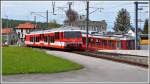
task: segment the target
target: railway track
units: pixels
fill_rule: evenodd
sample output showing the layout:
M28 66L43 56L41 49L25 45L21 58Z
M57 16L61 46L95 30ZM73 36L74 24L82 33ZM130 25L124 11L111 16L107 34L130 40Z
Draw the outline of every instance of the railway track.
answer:
M125 63L138 66L148 68L148 57L144 56L140 56L130 55L118 54L112 53L108 53L93 51L88 50L86 51L71 51L74 53L80 54L93 57L105 59L114 61L118 62Z
M148 57L146 56L142 56L128 55L114 53L110 53L100 52L93 50L79 51L75 50L77 51L68 50L56 49L50 49L51 50L56 50L66 52L68 52L80 54L88 56L93 57L104 59L118 62L123 63L125 63L138 66L142 67L147 68L149 67L148 62ZM45 48L44 49L48 49L49 50L49 48ZM42 49L44 48L42 48L40 48Z

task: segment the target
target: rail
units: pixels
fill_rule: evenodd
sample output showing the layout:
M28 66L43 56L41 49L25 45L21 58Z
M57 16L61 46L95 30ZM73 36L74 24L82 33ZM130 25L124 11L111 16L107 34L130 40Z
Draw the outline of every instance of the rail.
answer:
M114 61L118 62L125 63L129 64L143 67L148 68L148 57L140 56L130 55L126 55L114 53L110 53L100 52L96 52L93 50L94 51L88 50L86 51L71 51L74 53L85 55L93 57L105 59Z

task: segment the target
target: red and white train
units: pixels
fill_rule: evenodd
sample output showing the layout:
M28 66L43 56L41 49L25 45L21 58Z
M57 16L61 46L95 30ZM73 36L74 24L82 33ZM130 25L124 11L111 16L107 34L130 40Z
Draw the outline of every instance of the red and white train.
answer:
M70 50L77 49L84 50L86 47L86 34L85 30L84 32L80 30L76 30L69 28L65 27L67 28L61 28L48 30L32 32L30 34L26 34L25 37L25 45L27 46L44 47L54 48L63 49L72 49ZM134 49L134 39L126 35L105 35L105 36L98 34L100 35L93 35L89 33L88 43L88 47L89 49L100 50L104 49L109 50L114 50L118 49L123 50L130 50Z
M106 35L107 36L99 35L97 36L93 35L89 35L88 41L88 45L89 49L100 50L133 50L135 45L134 42L135 44L135 42L133 38L129 38L128 36L116 35L112 36ZM86 36L83 36L83 42L82 47L85 48L86 46Z
M25 45L28 46L43 47L55 48L64 49L81 49L82 45L82 36L80 31L63 30L61 30L63 29L54 29L50 30L46 30L42 31L31 32L30 34L26 34L25 37Z

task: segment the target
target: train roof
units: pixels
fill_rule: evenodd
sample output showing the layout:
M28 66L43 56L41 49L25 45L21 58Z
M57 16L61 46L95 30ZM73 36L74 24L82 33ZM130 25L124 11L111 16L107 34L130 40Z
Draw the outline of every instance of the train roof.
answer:
M30 32L30 34L40 34L54 32L58 32L71 31L80 31L78 27L67 26L63 26L59 28L54 28L45 30L35 31Z
M36 31L30 32L31 33L26 35L39 34L54 32L58 32L73 31L80 31L81 32L83 37L86 37L86 30L80 30L80 28L79 27L67 26L63 26L59 28L56 28L45 30ZM89 37L102 38L110 39L121 40L133 40L134 38L130 36L126 35L119 35L115 34L111 35L113 34L109 35L110 34L102 35L104 34L96 31L89 31L89 36L88 34Z
M113 36L107 35L103 36L105 35L89 35L89 37L98 38L106 39L119 40L133 40L135 38L125 35L117 35L119 36L115 35L111 35ZM84 37L86 37L86 35L81 35Z

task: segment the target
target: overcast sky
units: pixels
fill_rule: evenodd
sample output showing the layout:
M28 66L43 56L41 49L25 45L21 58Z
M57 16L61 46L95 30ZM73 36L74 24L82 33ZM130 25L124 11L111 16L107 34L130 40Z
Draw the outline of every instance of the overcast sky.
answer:
M16 19L21 20L33 20L33 16L35 15L31 15L31 12L46 12L47 9L50 12L52 12L52 2L50 1L2 1L1 10L2 8L2 18ZM100 11L101 10L98 10L88 16L91 18L89 19L95 21L106 20L106 21L108 25L108 30L112 30L113 24L117 15L117 12L122 8L128 9L126 10L129 11L131 18L131 24L134 25L135 15L135 8L134 1L90 1L90 12L94 11L97 8L104 8ZM49 13L49 21L51 21L55 19L58 23L62 24L66 17L65 14L66 9L67 11L68 5L68 1L55 1L55 13L58 15L52 15L52 13ZM78 12L79 15L86 15L86 11L85 10L86 6L86 2L84 1L71 1L73 2L72 6L72 10L73 9ZM148 8L150 7L144 7L150 5L139 5L139 7L144 6L143 9L144 10L139 11L143 13L139 13L139 19L140 17L143 21L144 20L149 17L149 12ZM46 20L46 19L40 16L37 16L37 21L45 22ZM65 7L64 10L57 8L59 7ZM40 13L40 15L45 16L47 15L44 13ZM144 25L142 24L141 24L142 26ZM139 25L140 27L140 24Z

